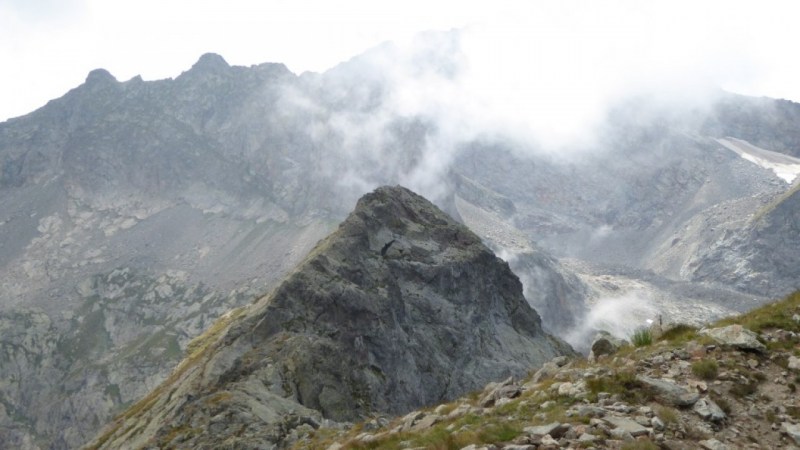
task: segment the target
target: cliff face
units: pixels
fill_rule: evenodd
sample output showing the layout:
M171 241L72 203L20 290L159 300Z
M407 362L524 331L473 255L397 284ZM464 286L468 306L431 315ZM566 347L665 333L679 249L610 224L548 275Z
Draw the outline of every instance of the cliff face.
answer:
M520 375L558 355L573 353L568 345L542 331L540 318L523 297L521 284L505 262L496 257L469 229L456 222L425 199L401 187L382 187L360 199L353 213L327 238L272 292L230 322L225 333L202 352L185 361L172 378L110 428L94 443L111 449L148 443L161 446L263 448L281 445L299 425L320 423L321 418L339 421L356 419L375 412L400 413L420 406L450 399L479 387L493 379Z

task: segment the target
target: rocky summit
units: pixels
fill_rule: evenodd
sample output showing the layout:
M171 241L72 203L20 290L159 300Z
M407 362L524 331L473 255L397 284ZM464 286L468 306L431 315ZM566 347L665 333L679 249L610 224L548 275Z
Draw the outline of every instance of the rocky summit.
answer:
M249 307L231 312L189 346L190 354L167 381L117 419L88 446L92 448L137 448L142 446L196 448L278 448L325 423L356 420L377 413L397 414L460 396L494 379L523 376L528 370L558 356L575 354L567 344L543 332L540 318L523 297L521 283L505 262L494 255L474 234L425 199L402 187L382 187L360 199L355 209L334 233L319 243L306 259L270 294Z

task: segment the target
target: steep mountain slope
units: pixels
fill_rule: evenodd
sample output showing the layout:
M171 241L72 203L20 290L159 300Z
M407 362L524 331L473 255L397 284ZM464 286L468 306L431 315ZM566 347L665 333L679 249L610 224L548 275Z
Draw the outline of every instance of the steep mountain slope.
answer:
M774 293L800 289L800 281L795 276L799 261L797 249L800 249L800 184L796 182L789 191L760 208L756 213L745 217L743 226L723 234L709 246L699 250L693 254L687 265L692 277L697 280L703 280L710 277L721 278L726 282L743 290L763 295L770 295Z
M453 398L498 377L517 376L555 356L572 353L571 347L542 331L540 318L524 299L519 279L470 231L419 196L401 187L382 187L360 199L354 212L327 238L272 293L214 328L206 343L179 366L167 382L126 413L89 446L108 448L133 448L143 445L200 447L270 448L283 443L300 424L318 424L320 417L337 421L352 420L375 412L401 413L422 405Z

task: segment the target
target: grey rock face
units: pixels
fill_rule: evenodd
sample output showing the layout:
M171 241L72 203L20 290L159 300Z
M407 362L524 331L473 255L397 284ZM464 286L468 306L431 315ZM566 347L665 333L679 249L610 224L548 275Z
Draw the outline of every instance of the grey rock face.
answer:
M454 221L425 199L401 187L380 188L360 200L354 212L306 258L302 264L268 296L252 306L198 362L192 362L185 380L161 387L156 407L128 420L144 424L148 431L138 436L113 435L104 446L130 445L152 438L168 446L177 431L188 427L205 429L217 409L209 409L210 401L227 413L219 429L187 438L180 445L204 445L269 446L284 441L289 431L267 435L254 431L285 423L286 410L259 412L259 408L271 408L269 403L256 407L250 399L266 396L284 399L281 404L296 404L302 418L318 414L332 420L353 420L373 412L398 413L456 396L484 385L489 380L522 375L530 368L561 354L572 354L568 345L543 332L538 314L526 304L518 278L470 230ZM120 423L116 430L128 428Z
M644 376L637 376L637 379L649 388L654 390L658 396L662 398L664 402L680 407L692 406L700 399L699 395L673 383L661 379Z
M740 325L732 325L724 327L701 330L700 333L709 336L721 345L736 348L742 350L747 350L761 352L765 351L766 347L758 339L756 334Z

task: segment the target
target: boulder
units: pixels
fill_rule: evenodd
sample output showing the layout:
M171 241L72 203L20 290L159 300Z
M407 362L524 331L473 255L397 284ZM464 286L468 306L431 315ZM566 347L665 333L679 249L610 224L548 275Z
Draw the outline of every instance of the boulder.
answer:
M690 406L696 403L700 398L699 394L690 391L682 387L668 381L661 379L653 378L645 376L637 376L637 380L655 392L662 400L675 406L682 407Z
M548 424L539 426L533 426L524 428L524 432L530 435L534 435L543 436L548 435L556 439L560 438L562 436L570 429L571 425L567 424L562 424L558 422Z
M700 330L700 334L708 336L720 345L746 351L764 352L766 348L758 339L757 334L737 324L724 327Z
M702 398L695 403L693 407L693 411L706 421L717 423L724 421L727 417L724 411L714 402L707 398Z
M716 439L710 439L706 440L699 441L701 448L708 450L728 450L728 446Z
M623 346L627 344L627 341L615 337L609 333L601 330L594 338L591 345L591 355L595 357L603 355L610 355L615 353Z
M781 424L781 432L791 438L795 444L800 446L800 424L793 424L785 422Z
M621 432L628 433L635 438L638 436L644 436L649 434L649 430L645 427L633 420L623 417L606 417L604 420L613 427Z

